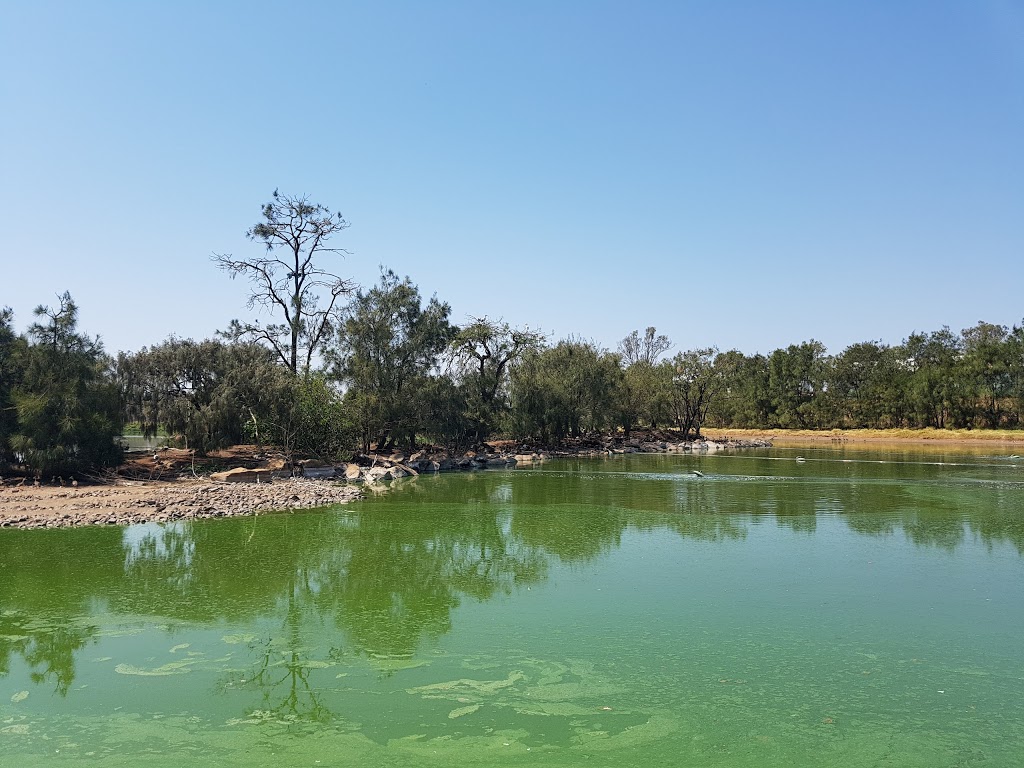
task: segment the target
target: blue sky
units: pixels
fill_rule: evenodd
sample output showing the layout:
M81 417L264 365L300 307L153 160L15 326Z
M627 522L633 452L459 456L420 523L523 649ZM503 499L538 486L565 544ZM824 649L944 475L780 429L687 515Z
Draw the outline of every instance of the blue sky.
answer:
M455 321L486 314L562 337L579 335L612 347L632 329L654 325L681 349L710 345L753 353L816 337L833 352L871 338L896 344L912 331L968 327L979 320L1018 325L1024 317L1024 8L1022 0L866 2L374 2L368 3L64 2L0 0L0 201L7 225L0 246L0 304L14 307L18 328L28 325L32 308L69 289L80 306L82 330L101 335L109 351L139 349L169 336L205 338L245 311L245 287L213 268L211 253L256 253L244 235L275 188L328 204L352 223L335 243L352 252L336 270L366 285L384 264L451 304Z

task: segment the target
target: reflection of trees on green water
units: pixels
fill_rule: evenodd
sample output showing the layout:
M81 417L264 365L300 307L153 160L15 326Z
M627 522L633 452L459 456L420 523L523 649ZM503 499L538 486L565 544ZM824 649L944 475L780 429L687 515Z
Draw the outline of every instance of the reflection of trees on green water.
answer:
M370 503L334 513L302 513L196 523L0 534L0 675L10 674L14 657L21 657L36 683L51 682L62 695L75 679L75 656L99 637L98 624L152 617L192 624L245 624L277 617L280 629L252 647L252 669L246 679L265 690L267 708L314 716L321 709L306 681L314 647L330 648L330 653L383 659L406 658L451 630L453 612L464 600L486 601L545 579L552 561L580 564L616 550L628 531L669 530L684 538L707 542L742 540L752 525L771 521L799 533L812 533L825 515L839 517L852 532L870 536L903 535L919 546L955 549L970 535L991 547L1008 542L1024 555L1024 529L1019 486L893 482L894 468L851 464L847 476L823 480L798 476L788 464L756 465L748 477L708 472L705 478L685 474L667 460L644 475L611 462L554 465L541 471L485 472L438 478L419 478Z
M65 697L75 677L75 654L95 640L96 628L91 626L76 626L68 622L50 622L43 624L25 615L13 613L0 615L0 677L9 674L11 658L19 655L30 669L30 679L37 684L52 682L55 691Z
M121 579L123 557L119 532L81 528L79 537L67 537L56 531L25 532L13 530L0 538L0 677L9 674L13 656L19 656L30 669L31 679L38 684L52 683L60 695L66 695L75 677L75 653L95 642L98 630L92 622L80 620L97 598L95 584Z
M311 672L324 663L313 659L304 648L303 630L309 607L300 604L300 597L311 585L306 584L304 589L293 583L286 599L287 607L282 623L281 635L250 641L248 648L253 657L252 665L245 673L232 673L221 683L221 691L232 687L259 691L261 702L259 708L251 708L247 714L251 716L258 712L264 717L271 716L288 721L300 720L325 723L332 720L334 716L324 703L321 693L310 681ZM343 653L336 648L331 648L327 656L339 656Z

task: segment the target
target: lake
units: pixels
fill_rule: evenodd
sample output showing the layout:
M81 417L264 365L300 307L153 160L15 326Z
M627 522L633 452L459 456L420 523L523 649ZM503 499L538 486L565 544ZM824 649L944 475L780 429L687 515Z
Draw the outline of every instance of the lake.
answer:
M422 477L350 506L253 518L49 531L0 530L0 761L3 765L292 766L844 766L1017 766L1024 753L1024 463L991 450L869 450L837 446L555 461L531 468Z

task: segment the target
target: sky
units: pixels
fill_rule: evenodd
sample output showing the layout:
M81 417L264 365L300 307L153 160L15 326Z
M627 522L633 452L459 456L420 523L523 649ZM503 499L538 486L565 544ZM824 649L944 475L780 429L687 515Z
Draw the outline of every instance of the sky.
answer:
M613 349L631 330L654 326L681 350L707 346L763 353L814 337L834 353L863 340L898 343L912 332L967 328L980 321L1019 326L1024 313L1024 0L807 2L541 0L377 2L65 2L0 0L0 204L7 226L0 244L0 305L13 307L17 329L28 327L33 309L68 289L80 308L80 330L100 335L108 352L133 351L173 336L206 339L235 318L248 318L246 285L215 269L211 255L260 253L244 236L275 189L325 204L352 224L332 242L350 255L325 265L367 287L388 267L451 305L454 322L485 315L548 333L553 341L574 335Z

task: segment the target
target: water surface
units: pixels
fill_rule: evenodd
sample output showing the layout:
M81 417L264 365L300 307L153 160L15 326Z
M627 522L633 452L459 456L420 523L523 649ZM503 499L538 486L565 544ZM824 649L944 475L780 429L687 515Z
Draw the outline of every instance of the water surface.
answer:
M1024 463L991 453L804 448L707 455L638 456L550 463L534 468L422 477L358 504L321 511L182 524L50 531L0 531L0 754L4 765L293 765L369 765L1016 766L1024 750Z

